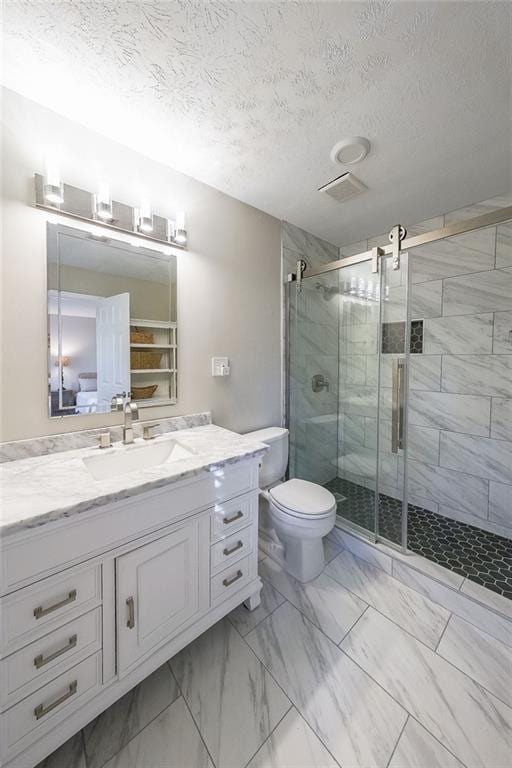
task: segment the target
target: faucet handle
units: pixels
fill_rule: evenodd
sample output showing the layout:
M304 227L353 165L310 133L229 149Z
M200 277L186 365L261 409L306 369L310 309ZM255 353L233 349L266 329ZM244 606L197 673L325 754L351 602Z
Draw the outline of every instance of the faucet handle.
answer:
M119 411L123 411L125 393L118 393L112 397L111 402L111 412Z
M143 426L143 439L146 440L154 439L155 435L153 433L153 429L157 428L159 425L160 427L159 423L154 423L152 424L148 424Z
M101 433L98 437L99 443L99 447L100 449L109 448L111 447L111 436L109 432L107 431L108 432Z

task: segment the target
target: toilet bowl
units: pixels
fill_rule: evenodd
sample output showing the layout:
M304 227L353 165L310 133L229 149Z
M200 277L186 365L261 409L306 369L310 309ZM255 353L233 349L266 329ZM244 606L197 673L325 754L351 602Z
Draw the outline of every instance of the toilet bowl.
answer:
M288 430L281 428L269 428L250 433L247 436L268 444L270 449L264 457L260 469L260 487L268 505L267 510L269 521L284 549L281 562L285 570L301 582L309 581L317 577L322 571L325 565L322 539L334 528L336 516L336 502L333 494L318 484L295 478L284 482L280 481L286 470L288 458Z

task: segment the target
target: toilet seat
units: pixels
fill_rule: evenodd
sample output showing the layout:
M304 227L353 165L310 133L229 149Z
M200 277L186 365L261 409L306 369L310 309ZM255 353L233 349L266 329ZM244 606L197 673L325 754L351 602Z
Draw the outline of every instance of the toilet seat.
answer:
M294 478L269 489L269 496L271 501L282 513L299 519L320 520L330 516L336 507L336 503L332 493L318 484Z

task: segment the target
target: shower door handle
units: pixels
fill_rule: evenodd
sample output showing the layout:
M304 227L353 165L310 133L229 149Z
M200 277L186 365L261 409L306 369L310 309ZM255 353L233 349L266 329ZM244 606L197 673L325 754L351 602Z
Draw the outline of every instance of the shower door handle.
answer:
M392 373L392 413L391 436L391 451L397 454L399 449L403 449L404 445L404 383L405 363L403 359L397 358L393 360Z
M329 391L329 383L322 374L315 374L312 378L311 385L312 391L316 393L320 392L323 390Z

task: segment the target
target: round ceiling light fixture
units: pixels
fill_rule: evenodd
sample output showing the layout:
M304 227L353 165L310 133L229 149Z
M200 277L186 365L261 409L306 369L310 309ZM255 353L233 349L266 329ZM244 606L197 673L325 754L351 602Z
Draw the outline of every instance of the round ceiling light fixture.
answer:
M330 155L331 160L335 163L342 165L350 165L355 164L363 160L370 150L370 143L365 137L351 137L353 138L344 139L336 143L332 149Z

